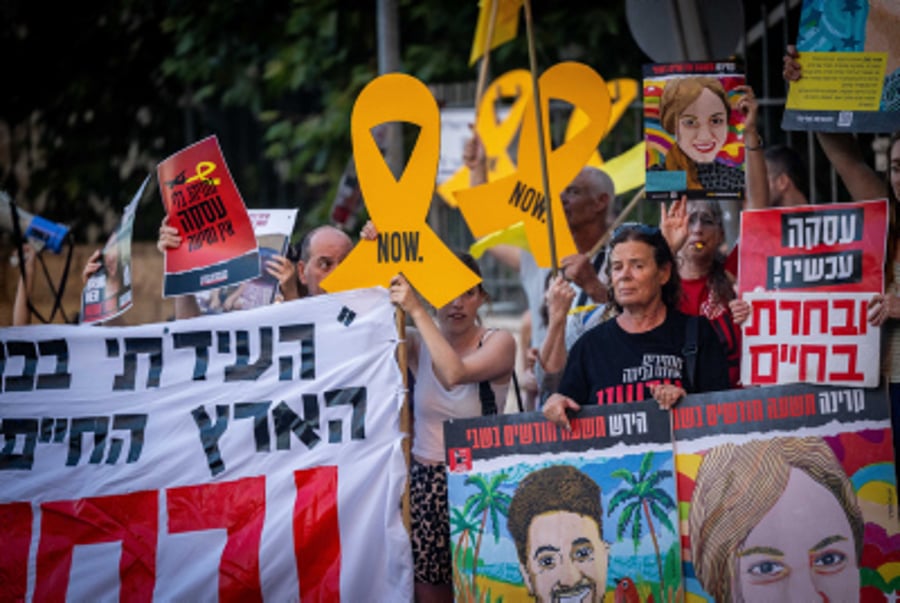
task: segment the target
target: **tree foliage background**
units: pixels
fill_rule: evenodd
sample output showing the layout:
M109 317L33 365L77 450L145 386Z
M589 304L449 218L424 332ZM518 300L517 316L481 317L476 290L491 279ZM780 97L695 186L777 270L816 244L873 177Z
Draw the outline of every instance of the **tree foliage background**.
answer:
M94 242L107 236L141 181L163 158L212 133L216 135L248 207L298 207L304 227L325 221L338 181L351 155L350 112L359 90L377 75L376 3L326 0L210 0L204 3L156 0L100 0L90 3L44 3L4 0L0 4L0 44L6 50L6 85L0 99L0 187L33 213L70 225L79 241ZM629 35L622 3L538 2L534 2L538 61L542 70L564 58L588 63L606 78L638 77L644 57ZM478 9L476 0L457 2L397 0L402 69L429 84L476 80L477 70L467 65ZM492 54L492 74L529 66L523 22L517 39ZM135 223L135 237L153 240L163 214L158 192L146 196Z

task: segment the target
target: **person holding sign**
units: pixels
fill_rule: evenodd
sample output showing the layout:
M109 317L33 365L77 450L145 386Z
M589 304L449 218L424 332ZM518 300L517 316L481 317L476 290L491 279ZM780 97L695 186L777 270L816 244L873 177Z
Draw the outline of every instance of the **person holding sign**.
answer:
M508 331L484 328L477 312L488 296L480 283L457 297L437 311L437 322L432 318L405 277L399 273L390 283L390 300L403 310L416 326L407 331L409 368L415 378L410 497L416 600L452 601L450 542L443 426L444 420L471 417L502 412L515 364L516 343ZM480 276L480 268L469 254L458 254L466 266ZM374 228L369 222L364 229L364 238L374 238Z
M655 398L662 409L670 409L687 391L700 392L728 389L728 374L724 351L714 331L705 317L691 319L677 310L681 293L680 280L669 244L658 228L639 224L625 224L615 230L611 243L608 267L613 303L620 312L615 319L606 321L583 335L571 349L557 393L550 396L542 411L547 419L566 429L571 429L567 412L580 410L582 404L600 404L626 402Z
M703 588L718 601L858 601L860 593L860 561L863 552L864 520L851 482L830 447L819 437L781 437L768 440L753 440L740 445L728 444L718 445L705 455L698 471L690 507L689 522L690 545L695 572Z

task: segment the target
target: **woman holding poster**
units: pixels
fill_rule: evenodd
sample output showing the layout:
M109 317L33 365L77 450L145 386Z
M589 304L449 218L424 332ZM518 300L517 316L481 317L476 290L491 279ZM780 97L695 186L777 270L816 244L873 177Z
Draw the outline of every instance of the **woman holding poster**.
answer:
M446 471L443 423L449 419L474 417L503 411L515 362L516 345L513 336L507 331L484 328L477 312L488 297L481 284L463 293L438 310L436 322L425 308L404 276L400 274L392 279L390 289L391 301L404 310L417 328L407 331L409 367L415 378L410 498L416 601L453 601ZM480 276L481 272L475 260L469 254L458 254L466 266Z

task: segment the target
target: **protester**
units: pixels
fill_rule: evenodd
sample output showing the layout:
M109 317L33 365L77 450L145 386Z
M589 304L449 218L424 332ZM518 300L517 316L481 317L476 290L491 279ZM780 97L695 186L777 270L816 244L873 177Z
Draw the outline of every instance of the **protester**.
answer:
M415 390L410 493L413 553L415 569L416 601L453 601L446 469L444 463L443 422L448 419L475 417L492 412L502 412L515 364L516 344L511 334L505 331L484 328L477 312L488 297L481 283L463 293L438 310L436 323L404 277L398 274L390 283L390 298L413 322L416 328L407 330L409 367L415 379ZM480 277L480 268L469 254L459 254L460 259ZM370 222L364 229L366 238L373 238Z
M353 247L353 242L347 234L334 226L324 225L313 229L303 238L300 248L300 258L297 264L297 273L302 284L306 289L307 295L312 296L326 293L320 286L321 281L336 268L339 263L349 254Z
M676 249L678 270L681 283L682 294L677 309L689 316L703 316L710 321L725 351L728 368L728 379L730 387L736 387L740 380L741 342L741 331L734 321L730 304L735 301L734 280L725 270L726 257L722 251L725 235L722 209L716 201L695 200L687 203L687 221L663 220L663 232L667 240Z
M610 244L609 275L613 293L611 302L621 311L614 320L608 320L583 335L570 351L558 392L552 395L544 406L545 417L563 428L570 429L567 411L577 411L585 404L636 401L654 397L662 409L669 409L688 392L701 392L727 389L728 382L724 351L709 322L703 317L692 320L677 310L681 289L670 246L658 228L631 223L617 229ZM696 345L685 346L691 339L696 339Z
M265 268L268 274L278 281L282 300L289 301L307 295L316 295L324 293L319 284L349 253L353 246L351 239L342 231L329 225L324 225L311 230L301 242L299 257L295 264L292 258L274 254L266 262ZM175 319L193 318L202 314L195 295L183 295L175 298ZM183 242L176 227L169 226L165 217L160 227L157 247L163 254L168 249L176 248Z
M765 165L766 169L770 204L775 207L790 207L809 204L807 175L803 162L799 154L793 148L783 145L775 145L765 150Z
M607 251L598 245L606 234L612 219L615 197L615 186L611 178L602 170L589 166L584 168L560 194L564 213L578 253L561 258L559 267L566 279L576 287L576 294L568 321L569 328L582 331L594 324L601 314L608 297L603 268ZM499 261L519 273L531 316L531 342L523 340L523 345L529 345L529 355L534 358L543 343L548 323L542 318L541 309L550 270L539 268L530 252L511 245L495 245L487 251ZM486 155L480 137L475 133L464 145L463 159L471 174L470 183L474 187L487 181ZM535 367L537 382L543 381L542 368L538 363Z
M853 134L816 132L817 139L854 201L872 200L887 197L889 204L889 222L885 260L885 294L877 294L870 300L868 317L869 323L875 326L885 326L882 368L889 384L896 476L900 483L900 255L898 214L900 201L900 129L890 136L888 150L888 166L886 184L865 160ZM784 59L783 77L790 82L800 80L802 73L796 46L788 45Z

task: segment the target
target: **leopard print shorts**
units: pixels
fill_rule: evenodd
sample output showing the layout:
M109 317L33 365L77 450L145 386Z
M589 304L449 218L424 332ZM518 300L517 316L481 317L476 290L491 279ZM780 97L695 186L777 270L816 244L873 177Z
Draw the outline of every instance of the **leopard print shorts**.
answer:
M447 478L445 465L428 465L422 464L413 459L411 465L410 504L413 555L416 581L431 584L450 584L452 580L449 537L449 513L447 499Z

